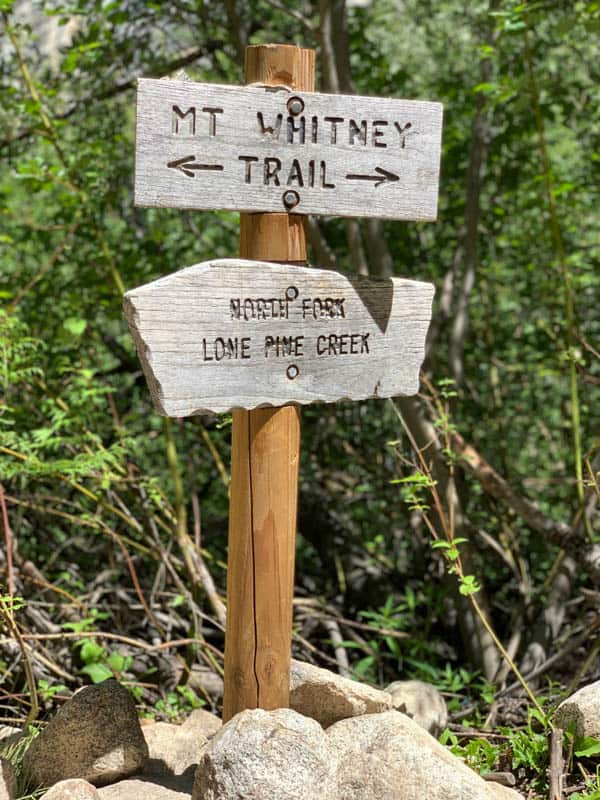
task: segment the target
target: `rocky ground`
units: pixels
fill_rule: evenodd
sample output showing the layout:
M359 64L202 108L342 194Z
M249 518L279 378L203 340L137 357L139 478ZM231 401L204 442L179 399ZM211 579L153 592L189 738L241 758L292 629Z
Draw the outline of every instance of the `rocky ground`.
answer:
M244 798L278 800L417 800L517 800L524 796L509 785L516 780L510 773L489 773L484 779L434 738L447 724L446 704L435 688L417 681L396 682L383 692L311 665L294 661L291 678L291 709L243 711L223 726L219 717L202 709L192 712L182 724L139 720L132 695L114 679L78 690L59 710L17 761L19 776L7 757L1 760L0 800L14 800L28 790L44 800L237 800ZM570 726L578 736L600 737L600 681L582 689L558 707L553 724L564 729ZM17 752L21 735L17 732L2 740L4 755Z

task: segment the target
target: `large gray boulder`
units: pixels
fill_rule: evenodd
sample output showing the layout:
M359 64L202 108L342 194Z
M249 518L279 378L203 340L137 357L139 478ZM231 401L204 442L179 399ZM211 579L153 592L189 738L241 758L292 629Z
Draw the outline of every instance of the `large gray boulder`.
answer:
M446 703L440 692L432 685L418 680L395 681L384 689L392 696L393 708L404 713L411 718L418 724L434 736L438 736L446 727L448 719L448 715Z
M340 720L361 715L382 712L392 708L392 698L388 693L340 676L330 671L302 662L292 661L290 680L290 708L317 721L326 728Z
M57 783L48 790L39 800L100 800L100 796L97 789L93 785L86 781L81 779L68 779Z
M15 800L17 796L17 782L15 772L11 762L4 758L0 758L0 800Z
M148 748L140 727L133 698L130 693L115 680L110 679L100 684L86 687L75 693L57 713L40 735L33 740L25 756L24 767L31 785L35 787L50 787L60 781L72 778L81 778L98 786L115 781L141 771L148 756Z
M243 711L231 720L205 745L196 774L191 800L364 800L519 800L523 799L513 790L484 780L407 716L395 710L350 718L337 722L325 731L314 721L289 710L267 711Z
M600 738L600 681L597 681L580 689L560 704L554 715L553 721L555 725L563 729L572 728L576 736L588 736Z
M402 712L394 711L342 720L328 729L327 736L330 745L337 755L337 792L332 797L342 800L357 798L364 800L424 800L498 800L497 791Z
M297 800L332 800L335 796L335 771L331 769L332 757L325 734L319 724L288 709L266 711L257 709L244 711L234 717L206 745L201 757L193 787L192 800Z

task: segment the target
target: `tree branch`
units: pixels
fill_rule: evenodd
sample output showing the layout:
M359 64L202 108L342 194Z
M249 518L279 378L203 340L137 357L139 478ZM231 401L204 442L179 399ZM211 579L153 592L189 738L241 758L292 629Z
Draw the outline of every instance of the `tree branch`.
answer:
M476 478L486 493L508 506L534 530L540 533L550 542L564 549L589 573L591 579L596 583L600 583L600 546L590 544L581 528L577 529L563 522L557 522L543 513L535 503L513 490L507 482L480 454L474 447L466 443L463 437L457 433L452 433L452 450L459 456L459 464Z

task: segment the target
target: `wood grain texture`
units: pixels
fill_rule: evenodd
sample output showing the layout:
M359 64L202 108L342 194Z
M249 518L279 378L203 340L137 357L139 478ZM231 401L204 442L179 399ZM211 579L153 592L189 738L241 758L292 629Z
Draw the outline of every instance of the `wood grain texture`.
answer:
M436 219L443 106L434 102L311 93L306 90L267 86L242 87L147 79L138 82L136 149L135 204L145 206L263 211L423 220ZM252 77L255 82L266 83L270 77L288 75L289 64ZM295 114L287 106L292 97L298 97L303 110ZM298 193L291 206L285 203L287 191ZM255 66L263 63L257 54L250 59Z
M305 230L305 218L299 215L292 215L281 213L251 214L243 212L240 216L240 244L239 251L241 257L261 261L292 262L305 263L307 258Z
M168 416L184 417L208 410L222 412L235 408L250 409L292 402L302 404L416 394L435 288L430 284L411 280L350 277L328 270L237 259L227 259L200 263L126 293L123 303L157 411Z
M228 615L224 683L224 721L245 708L271 709L289 706L292 614L293 610L295 546L300 438L300 414L296 407L286 406L281 408L234 411L232 431L232 471L228 571ZM240 214L240 254L241 258L303 262L307 258L303 218L280 213ZM266 45L246 48L246 80L269 84L287 83L295 88L310 91L314 88L314 51L282 45ZM239 638L240 632L248 638L248 628L254 631L254 648L250 649L248 639Z
M277 44L266 44L247 47L245 53L245 76L248 83L259 82L268 85L283 85L295 90L313 92L315 75L315 50L308 48L301 48L293 45Z
M224 722L246 707L270 709L287 706L289 702L289 671L290 665L299 449L300 445L300 416L297 408L288 406L280 409L262 409L254 412L236 411L233 419L234 431L232 453L232 490L230 515L227 594L228 608L225 659Z

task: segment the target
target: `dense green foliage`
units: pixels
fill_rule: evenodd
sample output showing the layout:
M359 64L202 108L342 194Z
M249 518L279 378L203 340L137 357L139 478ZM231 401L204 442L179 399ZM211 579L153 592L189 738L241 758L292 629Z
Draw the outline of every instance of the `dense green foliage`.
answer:
M549 709L559 686L597 674L597 637L586 644L585 631L596 631L597 596L581 558L600 532L596 515L600 408L592 393L600 382L600 238L598 231L600 171L600 65L597 55L600 3L581 0L454 2L372 0L368 3L252 2L38 2L29 17L0 0L2 170L0 179L0 479L14 537L17 591L35 603L41 586L25 578L21 565L30 559L57 593L45 598L60 625L65 622L63 605L81 609L88 631L103 626L101 606L111 607L110 631L134 632L142 638L189 636L222 647L222 633L198 613L212 614L199 584L189 594L181 587L191 580L179 553L172 560L180 584L160 562L201 528L203 556L218 585L224 587L230 420L205 416L167 424L155 414L121 310L122 291L202 260L237 254L238 215L133 208L135 78L185 70L196 81L243 83L242 55L244 44L283 41L322 48L326 10L333 11L335 65L318 56L318 86L368 94L443 101L445 118L439 222L356 224L370 270L433 281L438 289L423 396L416 405L376 401L304 409L297 581L297 630L332 658L331 635L317 624L319 608L388 633L342 628L355 672L376 683L407 676L425 677L454 695L454 711L481 723L477 708L511 677L486 665L459 626L474 596L520 664L534 639L546 654L566 647L566 656L541 678ZM571 526L575 548L562 541L572 566L567 588L556 594L559 547L515 502L498 496L455 452L456 431L492 465L520 499L530 499L543 519ZM113 673L132 679L131 665L113 647L77 644L73 664L86 679ZM321 219L320 231L341 270L357 267L345 220ZM45 15L71 27L63 48L48 48L38 34ZM562 609L537 641L536 623L555 598ZM152 616L161 603L178 610L175 626ZM441 437L439 447L416 453L428 431ZM447 524L434 514L437 485ZM433 548L428 524L442 543ZM150 609L135 601L146 594Z

